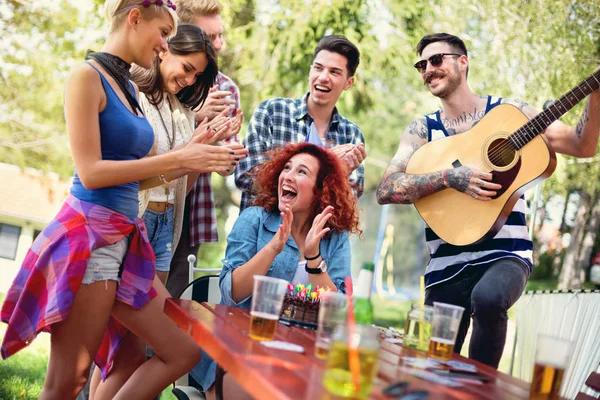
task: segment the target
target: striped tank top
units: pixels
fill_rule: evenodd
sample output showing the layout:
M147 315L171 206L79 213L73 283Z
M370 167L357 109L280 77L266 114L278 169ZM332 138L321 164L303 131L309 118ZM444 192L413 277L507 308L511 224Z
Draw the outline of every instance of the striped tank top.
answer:
M454 246L443 241L426 225L425 230L426 242L430 257L426 270L425 278L426 288L450 280L466 268L484 264L503 258L510 257L519 259L532 269L532 243L529 236L525 218L525 212L526 208L524 198L520 197L504 225L494 237L473 245L463 246ZM449 136L441 121L440 110L434 113L425 116L428 130L428 141L434 140ZM501 98L488 96L485 114L501 103Z

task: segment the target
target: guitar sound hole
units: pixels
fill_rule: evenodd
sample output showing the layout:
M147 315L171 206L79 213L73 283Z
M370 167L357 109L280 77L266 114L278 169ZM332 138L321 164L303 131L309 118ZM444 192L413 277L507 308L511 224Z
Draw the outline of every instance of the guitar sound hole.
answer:
M492 165L499 167L505 167L511 163L515 159L516 155L516 151L511 144L507 139L495 139L491 144L488 149L488 158Z

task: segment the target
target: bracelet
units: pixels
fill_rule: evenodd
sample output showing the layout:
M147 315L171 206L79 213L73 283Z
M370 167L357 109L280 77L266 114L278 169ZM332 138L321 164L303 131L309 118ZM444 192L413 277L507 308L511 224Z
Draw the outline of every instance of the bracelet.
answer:
M163 184L167 185L171 183L172 181L167 180L164 174L160 174L158 177Z
M318 259L321 255L320 250L319 253L314 257L307 257L305 254L305 260L308 261L312 261Z

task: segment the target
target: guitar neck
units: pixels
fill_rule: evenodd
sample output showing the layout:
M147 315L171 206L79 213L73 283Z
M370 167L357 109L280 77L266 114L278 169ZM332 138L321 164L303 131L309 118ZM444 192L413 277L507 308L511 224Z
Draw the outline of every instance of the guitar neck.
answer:
M520 149L539 134L545 130L548 126L570 110L577 104L595 90L600 87L600 70L597 71L551 105L547 109L536 116L508 137L515 149Z

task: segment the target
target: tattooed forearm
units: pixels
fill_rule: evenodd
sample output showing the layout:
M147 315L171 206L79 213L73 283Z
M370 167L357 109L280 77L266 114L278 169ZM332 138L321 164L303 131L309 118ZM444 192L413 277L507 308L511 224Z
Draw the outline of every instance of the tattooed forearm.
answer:
M412 175L397 171L391 174L382 181L377 189L377 199L380 204L411 204L420 199L446 188L442 171L424 175Z
M588 112L589 104L587 104L576 127L575 132L578 138L582 138L583 129L585 125L588 121L589 119Z

